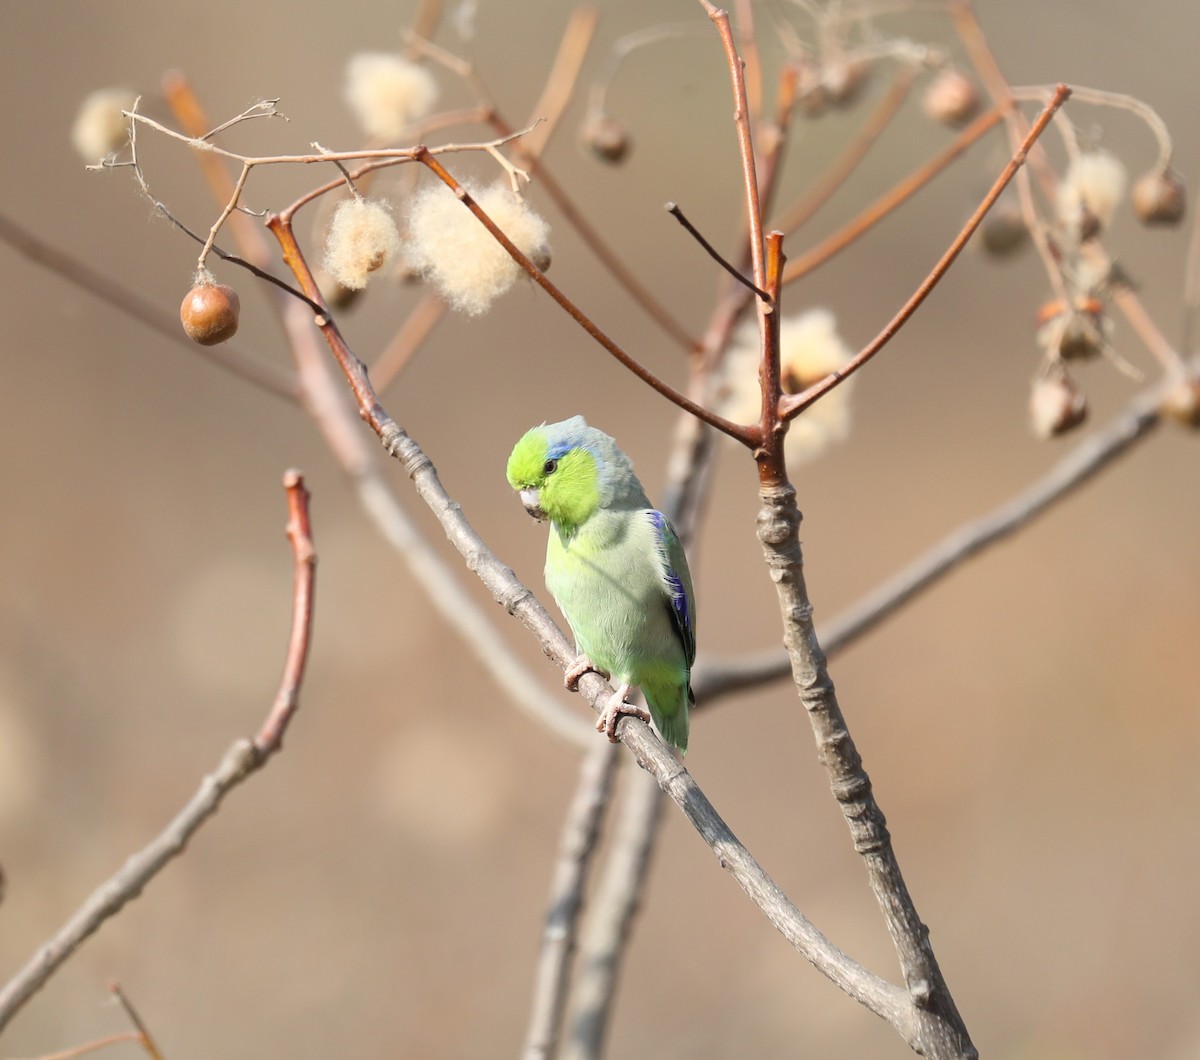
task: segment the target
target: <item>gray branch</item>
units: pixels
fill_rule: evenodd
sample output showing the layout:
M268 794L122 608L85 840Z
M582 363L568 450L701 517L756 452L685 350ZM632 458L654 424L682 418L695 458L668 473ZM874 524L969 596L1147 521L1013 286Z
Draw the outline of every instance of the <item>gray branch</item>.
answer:
M1121 414L1083 440L1044 476L994 510L957 528L819 632L825 654L832 655L851 644L972 557L997 544L1075 492L1116 459L1129 451L1158 425L1162 388L1155 388L1135 398ZM774 682L791 675L791 662L786 652L768 651L735 660L701 661L692 679L699 709L733 693Z
M548 1060L555 1055L561 1030L571 966L576 944L577 928L587 877L611 795L613 777L620 759L615 744L593 738L593 742L582 764L576 793L569 808L561 839L551 890L535 982L532 1010L524 1051L525 1060Z
M785 643L797 692L812 725L820 761L829 775L831 787L849 827L854 846L865 862L871 888L882 912L898 956L912 1006L904 1005L905 1025L895 1024L917 1054L946 1060L978 1056L947 987L929 941L927 929L919 918L896 859L883 813L876 802L869 779L843 717L816 633L804 578L802 552L798 537L801 518L791 484L762 488L757 534L779 599Z
M653 777L636 768L628 768L620 813L605 865L592 902L582 940L574 987L569 1034L563 1050L564 1060L598 1060L602 1056L620 972L635 917L642 900L644 886L666 803Z

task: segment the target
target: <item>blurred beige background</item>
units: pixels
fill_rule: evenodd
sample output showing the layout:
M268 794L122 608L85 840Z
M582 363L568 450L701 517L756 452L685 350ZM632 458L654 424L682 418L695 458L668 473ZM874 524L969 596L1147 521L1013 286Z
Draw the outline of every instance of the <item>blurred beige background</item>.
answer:
M1 246L4 381L0 388L0 857L9 885L0 912L0 977L13 972L97 884L167 821L234 737L254 731L277 684L291 601L280 473L295 464L308 474L320 560L315 645L301 708L282 756L235 794L187 852L29 1004L0 1043L5 1058L48 1052L125 1028L105 985L119 979L170 1057L501 1057L519 1050L550 871L578 757L508 707L367 521L308 421ZM1200 854L1197 437L1167 428L1056 512L963 571L833 662L840 695L955 997L984 1056L1031 1060L1200 1056ZM92 88L123 83L154 96L164 69L187 70L214 117L276 95L292 124L251 123L230 142L256 152L357 143L340 95L343 63L355 50L396 48L408 9L366 4L20 4L5 2L3 211L173 312L188 285L196 248L151 216L126 173L86 173L67 142L76 103ZM799 476L808 575L819 618L829 618L960 521L989 509L1050 466L1066 446L1034 443L1024 425L1034 312L1046 288L1032 254L1004 267L968 253L916 319L859 381L853 439ZM670 809L610 1036L612 1057L904 1057L903 1043L799 960L740 893L679 815ZM508 448L527 425L580 412L621 439L655 496L674 417L532 289L519 288L485 319L448 321L386 401L426 450L482 535L539 592L544 530L531 525L502 479ZM675 199L718 245L730 245L741 209L726 74L714 37L701 36L634 57L610 99L637 139L629 165L606 170L579 153L567 122L547 160L630 263L694 329L704 324L715 270L661 209ZM895 975L891 949L792 694L783 686L726 703L697 719L688 765L727 820L802 909L841 946L881 974ZM1138 95L1157 107L1178 138L1177 165L1196 189L1200 172L1195 53L1200 15L1193 3L979 3L979 13L1013 82L1073 81ZM792 306L829 304L852 345L868 340L925 274L1005 158L992 139L858 247L790 294ZM696 552L701 653L732 654L777 643L777 617L754 537L755 485L747 458L730 450L719 465L710 519ZM528 113L569 11L566 3L482 4L478 13L478 69L513 122ZM554 278L623 343L669 379L682 379L680 356L587 257L534 188L554 228ZM1112 243L1170 337L1178 337L1184 233L1145 232L1124 212ZM910 107L792 255L947 141ZM214 214L183 151L158 142L145 150L155 191L198 228ZM865 108L799 127L788 175L795 189L819 173ZM649 23L703 19L690 2L606 3L589 72L615 37ZM392 334L414 294L375 292L344 326L368 360ZM1153 159L1152 139L1131 117L1078 107L1074 115L1140 173ZM222 267L243 293L242 343L286 363L266 302L249 279ZM1101 363L1083 375L1097 423L1119 410L1133 386ZM249 201L276 208L314 179L306 171L265 177ZM886 25L916 39L950 40L942 19L915 15ZM438 547L442 536L395 466L386 472ZM513 649L557 687L535 644L506 622ZM1118 349L1151 371L1127 326L1117 327Z

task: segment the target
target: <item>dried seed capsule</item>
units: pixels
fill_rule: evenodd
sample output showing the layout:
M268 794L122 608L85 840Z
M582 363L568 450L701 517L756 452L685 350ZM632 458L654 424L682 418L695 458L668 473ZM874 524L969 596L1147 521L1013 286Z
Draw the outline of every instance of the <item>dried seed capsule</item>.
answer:
M189 337L199 344L209 346L221 343L232 337L237 332L240 307L239 298L235 290L226 285L201 281L191 288L183 300L180 311L182 325Z
M923 96L922 105L927 116L942 124L953 126L963 126L978 113L981 103L979 92L973 80L956 68L948 67L941 70L928 86Z
M628 132L624 125L609 115L601 113L594 113L584 120L579 130L580 141L600 160L612 164L618 164L624 160L631 146L631 140Z
M1083 422L1087 415L1087 404L1086 399L1069 377L1064 374L1041 378L1034 382L1030 397L1030 421L1034 434L1041 439L1046 439L1066 433Z
M980 228L982 249L991 256L999 258L1010 256L1029 242L1029 231L1019 208L1015 205L998 202L988 214Z
M1177 174L1170 170L1162 171L1151 171L1143 175L1134 183L1131 193L1133 211L1140 221L1148 225L1175 225L1183 218L1186 207L1186 193L1184 184Z

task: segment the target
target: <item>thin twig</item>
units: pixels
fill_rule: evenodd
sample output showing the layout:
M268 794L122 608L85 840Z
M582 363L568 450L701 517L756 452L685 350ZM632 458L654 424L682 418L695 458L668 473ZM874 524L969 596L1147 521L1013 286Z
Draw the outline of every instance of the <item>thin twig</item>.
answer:
M725 52L733 89L735 104L734 120L743 172L743 184L746 196L746 209L752 270L755 285L761 289L766 287L766 268L761 205L749 111L747 100L743 65L739 56L727 12L716 7L708 0L699 1L718 30Z
M666 209L699 244L712 259L733 278L764 301L771 302L768 294L743 275L715 249L683 213L680 207L673 202L666 204Z
M145 1024L137 1011L119 984L114 982L110 984L110 991L120 1005L127 1017L136 1029L144 1049L152 1060L163 1060L162 1054Z
M192 836L216 813L227 794L264 766L279 747L287 724L294 710L295 696L308 651L314 569L311 538L303 536L308 528L308 494L299 473L289 470L284 480L289 512L288 533L295 559L292 635L288 645L284 675L276 702L256 740L238 739L227 750L214 771L203 779L196 793L170 823L148 845L127 859L122 869L95 890L55 935L47 941L0 991L0 1031L87 938L141 892L167 864L183 852ZM279 705L285 701L290 705L286 711Z
M1197 318L1200 314L1200 212L1193 218L1184 271L1182 296L1183 306L1183 317L1180 330L1180 348L1185 356L1191 357L1194 352L1192 345L1196 330Z
M1160 115L1150 106L1138 98L1126 94L1072 84L1072 89L1074 101L1128 111L1141 119L1155 138L1158 149L1158 156L1152 168L1158 172L1165 172L1169 167L1172 159L1173 147L1169 129ZM1036 86L1010 86L1009 91L1014 99L1041 101L1054 89L1052 85Z
M598 21L599 14L597 8L588 4L582 4L573 10L563 34L557 53L542 91L530 114L530 125L540 119L542 123L520 142L517 149L523 160L529 163L541 157L572 97Z
M581 765L576 792L568 809L562 833L543 932L541 949L535 981L532 1009L523 1052L524 1060L549 1060L557 1054L576 939L579 914L583 906L584 891L605 813L609 805L616 767L621 760L614 743L594 740Z

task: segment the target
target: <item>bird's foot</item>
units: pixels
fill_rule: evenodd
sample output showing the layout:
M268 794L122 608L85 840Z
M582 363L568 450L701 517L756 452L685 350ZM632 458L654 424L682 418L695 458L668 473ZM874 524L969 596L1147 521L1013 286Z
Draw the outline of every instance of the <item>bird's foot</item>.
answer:
M585 654L580 654L564 675L564 683L567 690L574 692L578 690L578 682L586 673L591 672L597 673L607 680L611 676L607 672L596 667Z
M610 699L602 710L596 724L597 731L605 733L611 742L618 742L616 728L622 717L627 716L636 717L649 724L652 717L645 708L626 702L625 698L631 690L631 685L622 685Z

